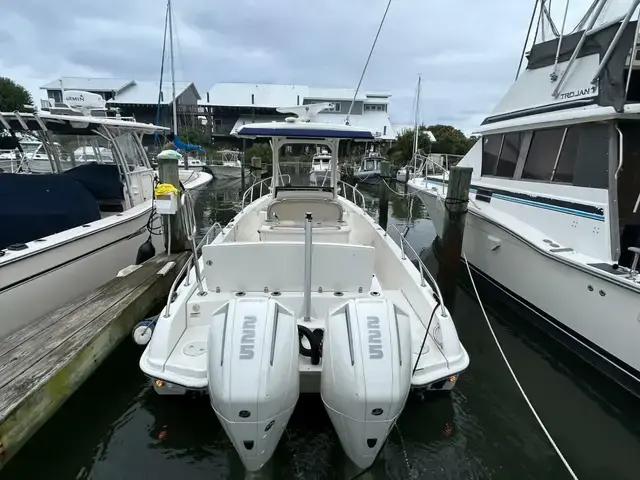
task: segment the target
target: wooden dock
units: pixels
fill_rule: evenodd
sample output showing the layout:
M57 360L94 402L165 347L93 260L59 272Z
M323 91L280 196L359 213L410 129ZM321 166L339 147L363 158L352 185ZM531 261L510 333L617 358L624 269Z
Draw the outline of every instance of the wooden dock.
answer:
M92 292L58 309L0 342L0 469L74 392L121 341L131 333L133 326L145 316L154 306L166 299L171 285L190 254L186 252L169 256L162 254L148 261L126 276L116 278ZM106 387L106 393L117 385ZM6 310L3 315L11 315Z

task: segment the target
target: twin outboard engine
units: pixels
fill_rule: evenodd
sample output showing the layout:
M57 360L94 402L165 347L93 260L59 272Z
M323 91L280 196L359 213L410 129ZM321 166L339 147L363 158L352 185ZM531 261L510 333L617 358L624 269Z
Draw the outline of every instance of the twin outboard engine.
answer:
M349 301L329 315L324 336L321 385L322 400L347 455L359 468L367 468L372 464L403 408L411 386L411 334L409 316L387 299L362 298Z
M209 358L208 379L211 404L223 427L239 455L246 469L250 471L257 471L271 458L299 398L298 343L298 331L294 315L273 298L235 298L214 313L209 329L208 346Z

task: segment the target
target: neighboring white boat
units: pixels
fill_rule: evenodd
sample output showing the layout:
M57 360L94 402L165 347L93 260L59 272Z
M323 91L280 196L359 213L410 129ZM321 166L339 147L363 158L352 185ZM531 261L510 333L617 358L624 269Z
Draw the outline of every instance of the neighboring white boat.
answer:
M243 169L244 169L245 178L249 178L250 173L247 168L243 167L241 159L241 152L234 150L222 150L220 152L222 156L222 163L209 165L209 167L215 178L241 178Z
M43 113L0 113L0 130L23 132L49 130L70 143L79 138L110 139L114 163L83 162L65 171L56 145L45 141L36 148L47 156L46 164L53 164L55 174L0 174L0 187L5 199L0 206L0 294L1 311L12 313L0 319L0 339L50 312L109 281L123 268L136 262L139 247L150 237L156 252L164 251L162 235L150 235L148 225L158 231L161 227L158 216L152 214L152 202L155 176L142 147L141 137L163 127L110 118L75 115L60 115ZM197 181L184 183L186 188L197 186Z
M197 391L209 393L211 404L246 468L256 472L271 458L301 393L320 394L346 454L360 468L371 466L402 410L411 387L445 391L453 388L460 373L466 369L470 360L458 337L451 315L440 302L439 288L420 260L417 269L406 254L412 248L400 234L400 247L366 212L361 192L343 183L343 197L337 194L337 152L340 139L373 141L372 132L354 127L303 121L289 117L286 122L243 125L237 133L240 137L270 137L274 151L272 179L260 181L245 192L242 209L213 240L205 236L201 259L180 273L138 364L151 379L156 393L169 395ZM302 144L310 142L327 146L332 153L331 183L327 186L285 186L280 175L278 151L286 144ZM311 116L307 106L278 110ZM325 103L313 109L327 108Z
M180 180L187 190L191 192L200 191L206 187L213 179L212 175L209 173L201 170L187 169L179 169L179 176Z
M188 157L186 160L184 156L183 159L181 163L180 164L181 167L185 167L185 161L187 161L187 168L190 169L202 169L206 164L206 163L197 158Z
M327 150L323 148L316 153L312 158L310 177L310 185L322 186L331 184L331 155ZM340 180L339 169L337 171L338 177L338 181Z
M472 268L500 289L537 314L538 324L629 390L640 393L640 277L637 263L640 250L640 119L640 63L637 58L635 24L627 24L638 2L617 11L623 2L605 2L610 18L600 18L602 7L587 13L576 32L567 38L548 36L547 41L537 38L528 55L528 65L478 131L482 136L458 165L474 168L463 247ZM448 178L438 174L409 180L409 185L425 203L439 236L442 232ZM576 50L586 39L595 48ZM628 78L629 58L635 59Z

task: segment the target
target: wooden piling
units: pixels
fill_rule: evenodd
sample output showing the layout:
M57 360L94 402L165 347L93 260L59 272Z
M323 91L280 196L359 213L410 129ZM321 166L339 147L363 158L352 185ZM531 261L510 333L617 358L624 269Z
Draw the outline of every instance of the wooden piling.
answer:
M78 388L122 340L131 334L132 329L158 302L166 301L170 287L188 257L188 252L175 255L158 255L138 267L126 276L118 277L92 292L65 305L0 341L0 469L4 466L28 440ZM119 385L104 385L106 398ZM129 368L139 368L136 363Z
M187 246L187 240L182 217L184 213L181 207L174 215L162 215L162 222L165 241L165 245L170 246L170 253L176 253L184 251ZM166 183L172 185L181 191L179 172L179 164L177 159L162 155L158 155L157 159L158 163L158 170L160 183ZM180 205L180 195L178 198L178 205ZM170 232L171 239L168 238Z
M473 168L456 166L450 169L447 190L447 194L444 205L445 209L443 221L443 232L441 244L441 253L437 280L443 295L445 305L450 309L455 299L461 257L472 172Z
M380 181L378 186L379 200L378 223L385 231L388 225L389 197L389 192L388 183L390 179L389 171L389 163L383 160L380 164Z

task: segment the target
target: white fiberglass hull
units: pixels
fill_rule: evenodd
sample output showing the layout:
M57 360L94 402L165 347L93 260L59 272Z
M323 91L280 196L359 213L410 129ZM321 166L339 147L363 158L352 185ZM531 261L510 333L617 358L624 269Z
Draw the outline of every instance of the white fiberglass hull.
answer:
M0 266L0 304L4 313L11 311L11 315L3 315L0 321L0 339L27 325L50 312L99 287L114 278L119 270L135 263L139 246L149 237L146 227L152 203L146 203L118 215L115 215L49 237L40 242L30 242L27 249L17 252L7 251ZM155 234L152 239L157 254L164 249L162 237Z
M349 201L339 198L349 216L352 230L350 237L362 237L363 242L372 243L377 253L376 270L392 279L394 289L385 291L375 276L371 290L376 297L381 288L387 296L417 317L418 312L431 312L435 305L430 288L408 256L403 256L402 252L391 236L385 233L366 212ZM174 322L182 321L185 311L184 303L197 291L193 267L186 285L183 279L177 290L177 296L172 304L169 319L155 330L151 343L145 350L140 361L140 367L147 375L173 383L177 394L187 389L201 390L207 388L208 380L205 367L196 366L196 360L188 360L194 370L182 368L182 347L193 340L190 335L201 335L196 330L192 332L165 331ZM445 337L443 346L435 345L431 334L426 345L431 353L422 356L411 384L416 387L426 386L464 371L469 364L469 356L458 339L454 324L450 316L442 317L436 315L432 327ZM212 243L216 244L246 240L247 236L256 235L264 214L264 208L271 198L265 195L248 206L229 223L234 226L224 228ZM300 391L319 394L321 368L310 369L308 359L300 357ZM424 336L424 326L414 323L413 353L416 358ZM325 298L337 304L350 298L346 293L338 297L313 292L311 302ZM336 235L328 231L325 238L318 233L314 234L314 242L342 242ZM298 237L278 233L278 239L266 237L261 241L290 241ZM216 305L223 305L226 300L224 292L217 295ZM301 292L295 292L291 301L298 305ZM311 321L309 327L321 326L322 322ZM447 358L438 359L441 349L446 352ZM284 301L290 295L283 293L277 299ZM245 267L236 265L234 269L241 273ZM204 261L200 258L201 271L205 268ZM206 296L207 301L215 300L213 296ZM452 389L453 383L441 389ZM228 299L234 298L232 293ZM174 361L177 368L172 367Z
M580 267L552 252L546 252L500 223L485 216L469 204L463 247L469 263L488 280L536 314L545 323L544 328L557 337L604 373L630 390L640 391L640 351L637 347L637 340L640 336L639 310L640 300L640 285L625 285L623 281L613 281L606 275L586 265ZM444 205L433 190L417 189L409 182L429 211L438 235L442 236Z
M242 167L237 166L217 165L210 165L209 167L216 178L241 178L242 174ZM245 167L244 171L246 179L249 173Z
M186 169L179 169L179 178L181 182L188 191L193 192L200 190L206 187L213 179L212 175L210 173L200 170Z
M18 252L6 251L0 264L0 303L3 311L10 311L13 315L4 315L0 321L0 339L113 279L120 270L135 263L138 249L149 236L146 226L151 212L151 201L116 215L111 215L95 222L47 237L44 241L30 242L27 249ZM213 178L206 172L181 171L181 181L190 192L196 192L206 186ZM151 235L156 254L164 251L164 241L161 235ZM160 227L160 220L156 219L155 227Z

